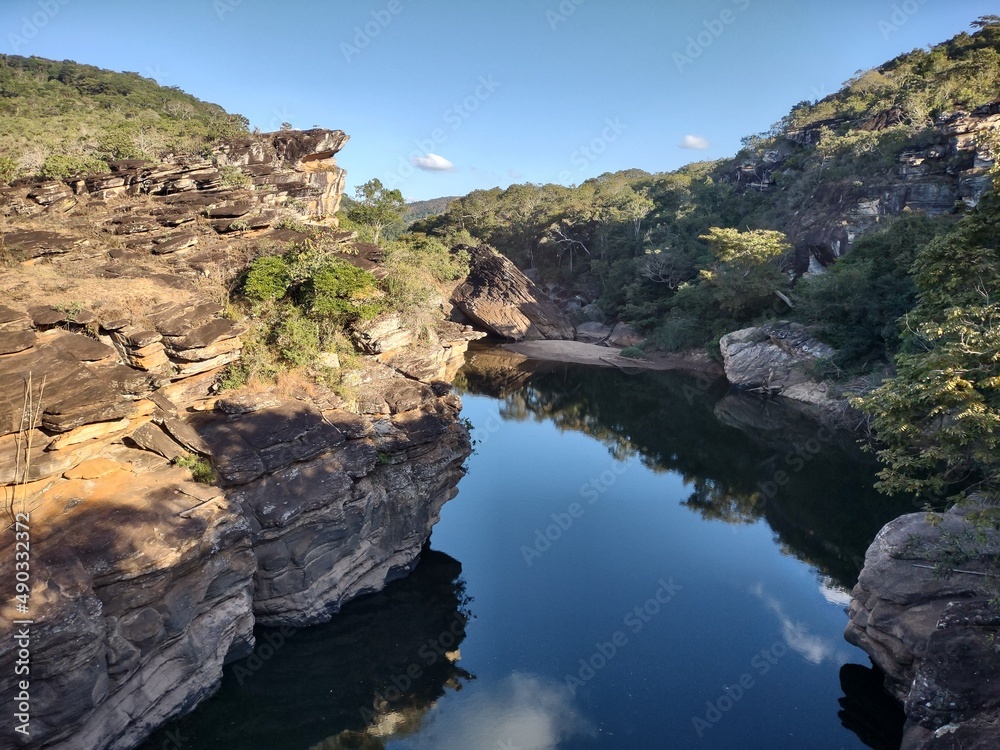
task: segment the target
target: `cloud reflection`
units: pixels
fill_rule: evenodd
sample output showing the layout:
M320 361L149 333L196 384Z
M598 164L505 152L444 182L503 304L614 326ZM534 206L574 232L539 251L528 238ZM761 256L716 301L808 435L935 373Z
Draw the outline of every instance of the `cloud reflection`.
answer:
M846 658L837 642L810 633L807 624L793 620L785 611L784 606L778 599L766 593L762 583L758 583L749 589L751 593L762 601L778 618L784 640L789 649L797 653L810 663L817 665L827 661L843 662Z
M594 733L593 727L573 704L573 696L564 684L529 674L514 673L498 684L468 688L460 695L438 703L426 717L420 732L405 739L397 746L402 750L419 750L444 747L495 750L499 747L512 747L524 750L555 750L563 741Z

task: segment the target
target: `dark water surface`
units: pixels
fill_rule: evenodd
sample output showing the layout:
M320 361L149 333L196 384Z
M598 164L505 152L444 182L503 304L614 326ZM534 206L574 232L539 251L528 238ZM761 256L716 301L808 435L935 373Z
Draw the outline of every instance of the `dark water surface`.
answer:
M565 365L512 369L488 351L473 355L459 382L478 445L456 499L447 505L414 575L347 607L332 623L288 634L260 630L255 655L228 667L221 693L152 738L145 748L325 749L353 748L490 750L592 748L898 749L902 714L884 694L865 654L844 642L845 607L868 545L882 524L910 508L891 503L871 489L875 467L846 439L778 405L731 395L723 388L679 374L637 374Z

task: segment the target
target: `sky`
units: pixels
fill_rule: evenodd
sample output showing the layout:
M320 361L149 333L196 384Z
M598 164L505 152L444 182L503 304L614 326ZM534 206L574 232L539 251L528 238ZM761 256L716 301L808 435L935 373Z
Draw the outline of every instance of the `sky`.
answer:
M115 70L134 71L244 115L263 131L277 130L285 121L297 128L320 127L343 130L352 137L337 159L348 172L348 192L375 176L413 201L521 182L577 184L606 172L635 168L656 172L735 154L743 136L767 130L801 100L816 100L834 92L857 71L876 66L899 54L948 39L978 17L996 11L996 3L975 0L507 0L141 0L0 0L0 52L72 60Z

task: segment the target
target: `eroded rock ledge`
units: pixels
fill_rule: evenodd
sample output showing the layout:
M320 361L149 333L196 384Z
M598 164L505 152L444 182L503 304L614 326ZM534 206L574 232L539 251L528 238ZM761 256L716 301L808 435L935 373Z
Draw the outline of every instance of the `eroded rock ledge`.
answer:
M866 651L886 675L886 687L903 703L907 718L902 750L985 750L996 747L1000 729L1000 661L996 649L1000 632L1000 616L988 603L996 594L995 571L1000 554L1000 534L983 532L966 520L969 509L950 511L936 524L924 513L909 514L893 521L880 532L866 554L865 565L854 590L846 639Z
M118 163L113 174L60 183L15 186L0 192L4 256L0 275L0 472L6 528L10 511L31 513L30 612L18 613L9 595L0 604L4 634L15 619L31 618L31 736L26 744L5 721L0 746L96 750L132 748L164 721L190 710L217 689L224 664L252 648L254 623L303 625L327 620L350 598L378 589L413 567L444 502L454 496L471 443L448 383L475 332L442 319L417 343L391 326L369 337L378 344L347 377L356 396L350 403L320 383L294 381L265 389L218 393L215 384L223 367L240 357L246 325L227 316L215 279L226 264L239 261L248 241L300 241L302 233L277 226L285 216L300 222L329 211L340 198L343 174L331 159L348 138L337 130L261 135L220 149L214 164L173 159L163 164ZM14 538L8 531L0 541L0 575L14 581ZM217 482L201 484L177 460L201 459L218 473ZM14 675L15 642L0 638L0 673ZM16 685L0 680L0 701L13 706ZM358 266L372 263L365 253L345 255Z

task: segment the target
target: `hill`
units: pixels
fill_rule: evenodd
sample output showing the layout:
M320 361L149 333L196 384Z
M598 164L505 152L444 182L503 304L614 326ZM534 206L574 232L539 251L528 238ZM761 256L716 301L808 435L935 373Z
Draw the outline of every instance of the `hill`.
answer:
M749 136L733 159L691 164L670 173L650 174L637 169L593 178L576 187L530 184L476 191L452 203L443 215L416 223L415 229L462 241L485 242L582 301L581 319L605 318L633 323L657 346L674 350L707 345L717 356L719 335L764 320L801 313L812 322L829 323L830 299L816 306L806 284L792 286L788 278L821 271L852 251L869 259L880 252L872 243L893 248L881 254L879 269L853 272L886 281L876 305L864 302L875 293L858 282L840 309L863 310L867 331L848 365L891 357L895 346L894 320L914 301L908 270L917 246L950 228L989 189L992 148L1000 122L1000 18L986 17L973 24L974 30L928 49L918 49L853 77L840 91L817 102L801 102L767 132ZM879 240L877 230L888 230L896 218L914 214L925 218L900 226L896 234Z
M33 57L0 55L0 181L27 176L63 178L82 171L106 171L108 161L141 158L154 159L166 151L201 152L220 140L248 133L248 121L243 116L230 114L218 105L204 102L174 87L161 86L151 79L129 72L118 73L67 60L62 62Z

